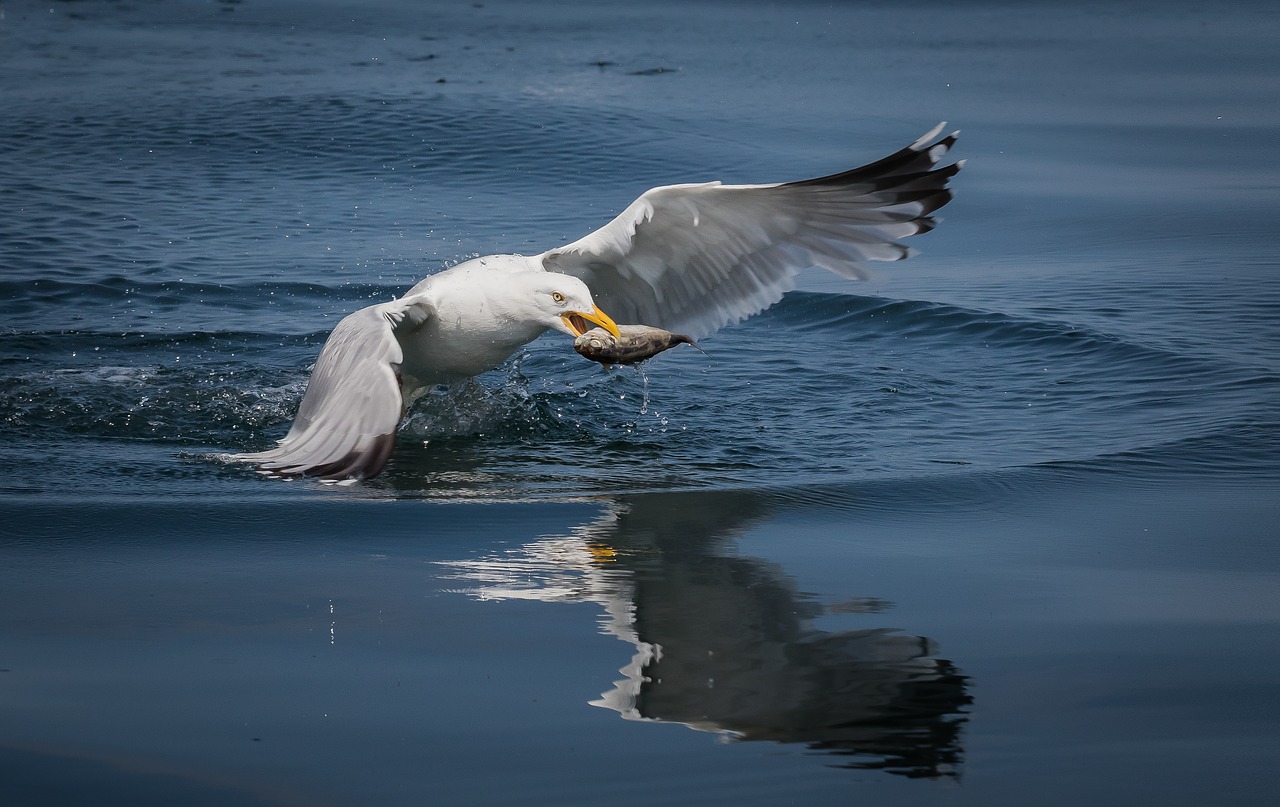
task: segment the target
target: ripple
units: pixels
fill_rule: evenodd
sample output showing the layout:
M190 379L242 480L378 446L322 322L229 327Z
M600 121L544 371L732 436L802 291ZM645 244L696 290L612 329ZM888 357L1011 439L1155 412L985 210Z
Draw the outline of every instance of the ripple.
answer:
M1255 425L1275 421L1280 374L1184 356L1089 329L918 301L798 292L759 317L706 341L709 354L665 354L640 369L603 370L576 357L553 335L534 343L514 361L472 383L427 394L407 416L398 451L381 483L391 490L449 496L590 495L592 491L837 486L854 479L948 477L1011 468L1093 468L1180 463L1203 470L1259 464L1275 447L1276 431ZM228 451L263 447L284 433L328 328L297 328L303 321L273 330L14 331L0 338L0 418L14 438L142 440L184 448L204 446ZM160 307L185 296L202 298L216 310L237 311L277 299L296 309L387 293L386 285L334 288L307 284L129 284L118 278L92 285L54 281L9 285L29 299L64 307L69 299L93 297L119 305L131 295ZM480 473L485 481L479 488L460 481Z

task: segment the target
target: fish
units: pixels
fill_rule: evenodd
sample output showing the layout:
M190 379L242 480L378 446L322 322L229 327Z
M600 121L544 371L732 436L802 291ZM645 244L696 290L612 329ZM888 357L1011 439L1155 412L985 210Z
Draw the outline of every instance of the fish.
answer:
M705 354L692 338L650 326L634 324L617 326L620 334L616 337L600 326L590 330L575 339L574 350L582 356L605 365L627 365L642 361L680 344L689 344Z

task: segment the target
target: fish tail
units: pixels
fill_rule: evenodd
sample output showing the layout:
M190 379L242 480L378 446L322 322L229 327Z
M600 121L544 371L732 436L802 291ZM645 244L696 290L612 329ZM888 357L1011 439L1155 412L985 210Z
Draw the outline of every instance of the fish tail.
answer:
M704 355L709 355L697 342L687 335L679 334L672 334L672 340L673 344L687 344L696 349Z

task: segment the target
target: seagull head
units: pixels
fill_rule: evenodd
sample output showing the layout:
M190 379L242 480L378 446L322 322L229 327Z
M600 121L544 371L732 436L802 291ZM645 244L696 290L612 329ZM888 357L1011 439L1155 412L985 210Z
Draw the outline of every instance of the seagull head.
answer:
M589 330L592 323L601 326L615 336L620 336L616 323L596 305L586 284L576 277L549 272L538 278L533 291L533 303L541 322L547 326L576 338Z

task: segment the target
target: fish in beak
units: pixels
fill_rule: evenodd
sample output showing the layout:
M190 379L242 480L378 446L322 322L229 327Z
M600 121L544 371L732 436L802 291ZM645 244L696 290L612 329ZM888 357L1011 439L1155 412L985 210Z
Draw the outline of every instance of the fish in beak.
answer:
M577 338L591 329L588 322L594 323L602 327L614 336L619 338L620 334L617 324L597 306L590 312L573 312L562 315L562 319Z

